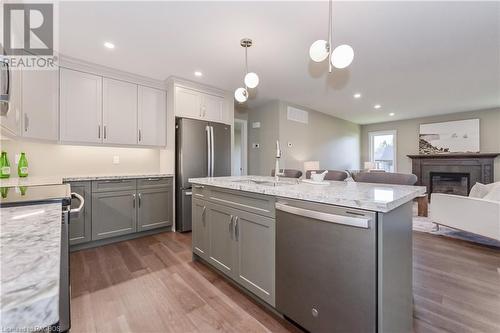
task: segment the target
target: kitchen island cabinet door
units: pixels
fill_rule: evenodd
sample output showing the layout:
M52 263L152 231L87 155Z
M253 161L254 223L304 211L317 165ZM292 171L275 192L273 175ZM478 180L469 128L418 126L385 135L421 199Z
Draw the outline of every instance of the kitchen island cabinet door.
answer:
M96 240L128 234L135 232L137 228L137 213L136 208L137 200L136 190L131 191L108 192L98 193L92 193L92 240Z
M273 306L275 305L275 220L273 219L242 211L238 211L237 217L235 219L235 230L234 235L237 251L236 266L237 278L237 282L260 298Z
M206 201L194 198L192 201L192 242L193 252L197 255L206 260L209 260L208 250L209 242L209 231L207 221L207 203Z
M74 182L70 184L71 188L71 192L75 192L83 197L85 201L82 210L78 215L71 215L69 227L69 244L74 245L91 241L91 186L90 182ZM71 205L72 209L76 208L81 203L77 200L72 200Z
M209 235L209 263L230 277L236 278L235 267L235 254L236 250L234 240L234 217L237 215L235 210L227 207L215 204L209 203L207 207Z
M142 189L138 190L138 232L163 227L171 226L173 221L172 216L172 191L171 187L164 187L166 188L152 189Z

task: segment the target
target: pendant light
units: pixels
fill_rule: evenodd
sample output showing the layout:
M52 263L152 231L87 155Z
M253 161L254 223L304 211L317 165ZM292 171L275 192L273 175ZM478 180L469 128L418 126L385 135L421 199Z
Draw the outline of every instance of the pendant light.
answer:
M328 37L328 41L322 40L318 40L313 43L310 48L309 53L311 59L315 62L321 62L325 60L330 54L329 65L329 72L332 73L332 65L335 67L340 69L348 67L353 61L354 53L352 47L346 44L341 45L336 47L333 51L331 50L332 42L332 31L333 27L332 12L332 0L329 0L329 8Z
M248 72L248 59L247 52L248 48L252 46L253 42L251 38L244 38L240 41L240 45L245 48L245 75L244 80L245 88L237 88L234 94L235 98L239 103L243 103L247 101L248 97L248 88L256 88L259 83L259 78L257 74L253 72Z

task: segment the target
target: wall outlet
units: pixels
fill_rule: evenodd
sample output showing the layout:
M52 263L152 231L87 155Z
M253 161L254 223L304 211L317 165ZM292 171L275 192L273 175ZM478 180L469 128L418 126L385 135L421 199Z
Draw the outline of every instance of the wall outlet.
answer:
M120 160L119 155L114 155L113 158L113 164L119 164L120 162Z
M256 129L254 128L259 128L261 127L261 123L259 122L253 122L252 124L252 128Z
M259 149L260 148L260 144L258 143L253 143L252 146L254 149Z

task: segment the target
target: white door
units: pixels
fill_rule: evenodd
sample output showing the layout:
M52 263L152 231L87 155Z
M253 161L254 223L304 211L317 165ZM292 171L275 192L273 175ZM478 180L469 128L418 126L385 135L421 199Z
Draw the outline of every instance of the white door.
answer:
M59 70L24 70L22 74L22 136L30 138L58 141L58 137L59 105L58 101L59 93Z
M137 84L107 78L103 78L103 142L113 144L137 144Z
M206 94L203 94L203 98L202 115L203 118L212 121L220 122L223 120L224 108L224 98L217 96L210 95Z
M74 142L84 142L95 143L102 142L102 77L82 72L61 68L60 71L60 129L61 141Z
M175 87L175 115L180 116L198 119L202 118L201 105L201 95L199 92L192 90L179 87Z
M138 143L141 145L145 145L166 146L166 98L165 91L147 87L139 86L138 91Z
M2 128L6 130L9 135L16 136L20 134L21 122L21 74L20 70L10 70L9 96L9 108L7 114L1 116L0 121Z

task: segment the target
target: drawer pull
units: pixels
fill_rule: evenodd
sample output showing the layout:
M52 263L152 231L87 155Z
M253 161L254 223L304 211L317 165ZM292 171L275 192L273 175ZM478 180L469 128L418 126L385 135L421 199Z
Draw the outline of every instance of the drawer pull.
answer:
M151 181L158 181L161 179L159 178L149 178L146 180Z

